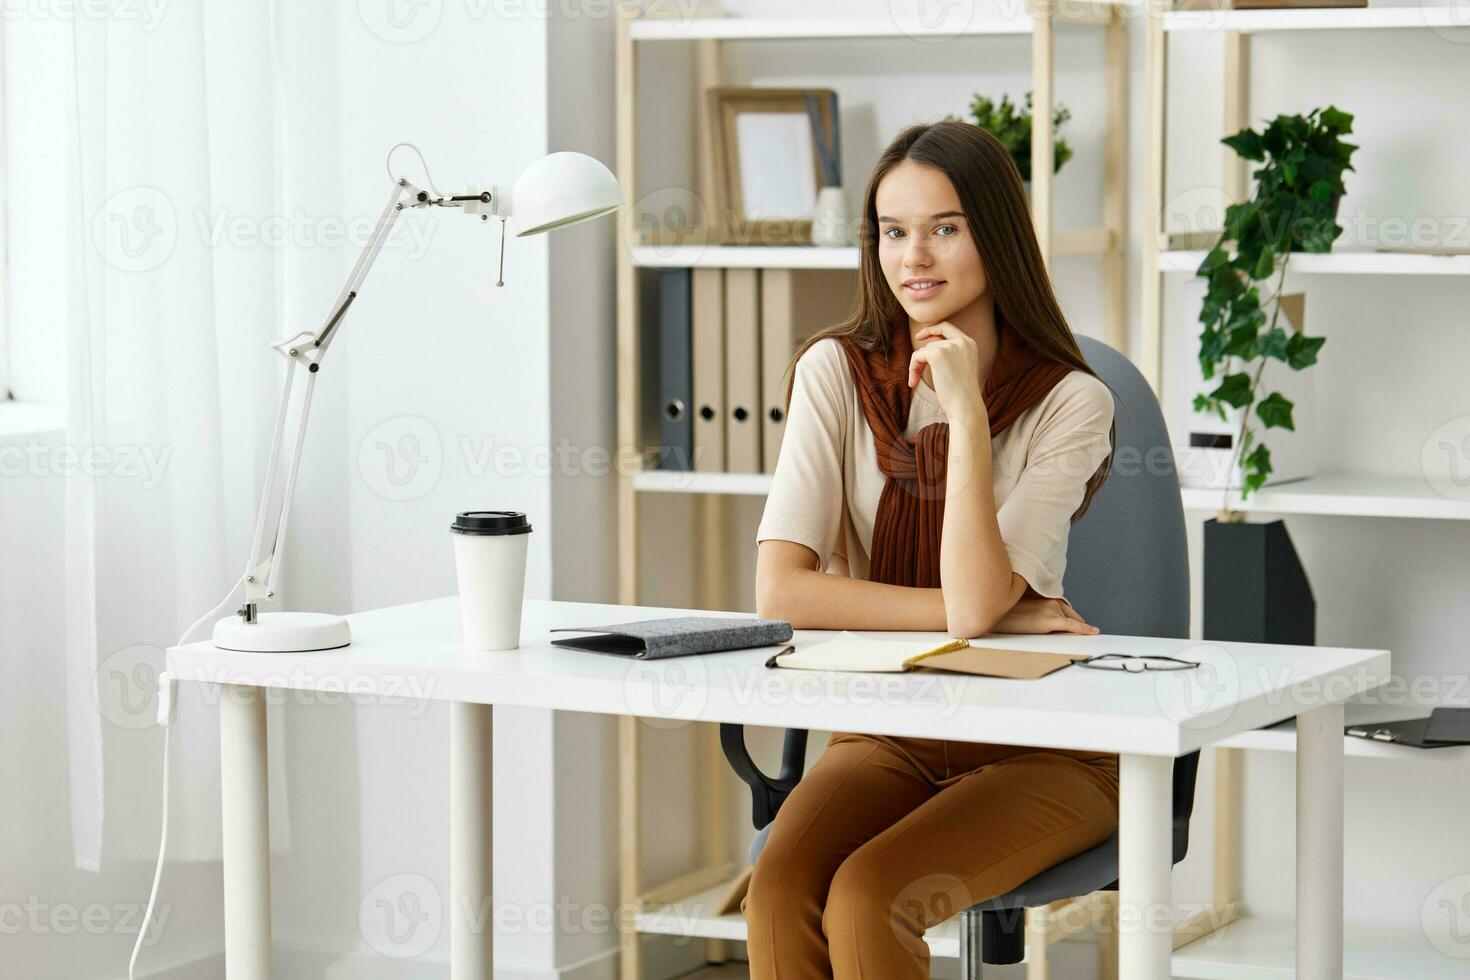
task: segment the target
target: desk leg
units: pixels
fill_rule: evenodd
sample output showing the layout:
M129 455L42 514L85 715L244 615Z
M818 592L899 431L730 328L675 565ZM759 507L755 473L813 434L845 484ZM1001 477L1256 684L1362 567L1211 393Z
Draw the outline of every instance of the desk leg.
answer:
M1340 703L1315 709L1297 717L1296 930L1296 976L1304 980L1342 977L1344 968L1343 951L1344 793L1343 789L1344 709Z
M225 973L228 980L270 980L272 972L266 704L261 691L253 687L222 684L220 706L220 749L222 800L222 865L224 889L225 945Z
M492 789L492 706L455 702L450 704L450 860L451 980L484 980L494 975L493 960L494 917L492 891L493 794Z
M1119 975L1130 980L1169 980L1171 974L1173 919L1171 883L1172 861L1172 758L1127 754L1120 757L1119 898Z

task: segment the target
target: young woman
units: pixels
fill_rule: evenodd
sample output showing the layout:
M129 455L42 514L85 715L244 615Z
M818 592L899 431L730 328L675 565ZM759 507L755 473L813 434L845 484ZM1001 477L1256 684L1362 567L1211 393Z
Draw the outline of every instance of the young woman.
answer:
M967 123L943 122L907 128L883 153L865 188L859 307L852 320L816 333L795 355L782 448L758 534L757 599L760 616L788 619L797 628L945 631L964 638L989 633L1095 632L1061 596L1068 530L1106 477L1113 446L1113 395L1088 367L1056 301L1031 224L1023 183L1006 149L988 133ZM1107 839L1117 825L1116 755L838 732L780 810L743 900L752 980L920 980L930 975L925 929Z

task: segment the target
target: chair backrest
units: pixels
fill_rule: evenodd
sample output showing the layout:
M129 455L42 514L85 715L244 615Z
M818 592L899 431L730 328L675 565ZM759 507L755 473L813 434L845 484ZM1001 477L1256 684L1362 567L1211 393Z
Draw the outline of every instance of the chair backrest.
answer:
M1189 569L1185 524L1172 447L1157 399L1138 369L1122 354L1098 340L1080 335L1077 340L1089 365L1114 392L1116 439L1112 471L1085 513L1070 529L1064 578L1064 595L1085 619L1105 633L1185 638L1189 635Z
M1084 515L1070 528L1063 593L1084 618L1106 634L1189 638L1189 564L1185 523L1172 446L1157 398L1135 365L1123 355L1099 340L1079 335L1078 342L1086 361L1115 394L1115 449L1111 472ZM1173 776L1174 861L1181 861L1187 849L1198 764L1198 751L1176 759Z

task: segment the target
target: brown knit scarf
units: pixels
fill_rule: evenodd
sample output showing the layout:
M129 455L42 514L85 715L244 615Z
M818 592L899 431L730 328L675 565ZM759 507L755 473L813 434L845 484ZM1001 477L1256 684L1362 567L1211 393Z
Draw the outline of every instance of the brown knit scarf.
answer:
M906 381L913 348L907 323L900 321L890 331L890 352L886 358L878 352L863 351L849 337L838 338L846 353L864 414L875 438L879 469L887 477L877 510L869 564L871 581L914 587L940 588L940 544L944 509L949 429L948 422L934 422L922 428L912 442L904 436L913 394ZM1023 341L1012 327L997 316L998 347L996 359L981 391L993 438L1049 392L1073 367L1040 356Z

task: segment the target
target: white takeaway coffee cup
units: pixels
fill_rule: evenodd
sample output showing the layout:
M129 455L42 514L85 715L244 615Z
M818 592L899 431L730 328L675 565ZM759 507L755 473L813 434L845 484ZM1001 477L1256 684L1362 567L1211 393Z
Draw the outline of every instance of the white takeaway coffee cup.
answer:
M468 650L509 650L518 648L523 595L528 537L532 529L523 511L468 511L457 514L451 528L454 543L464 644Z

